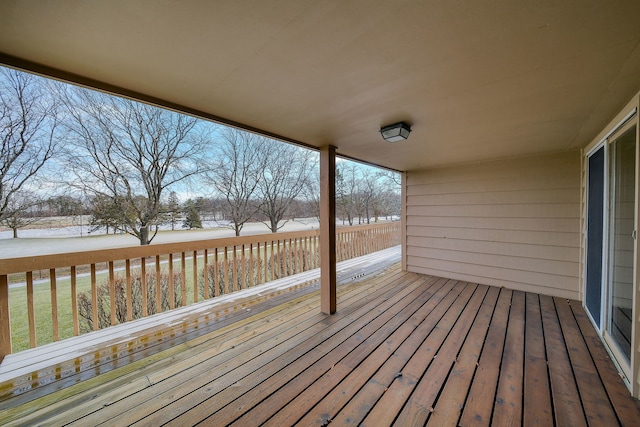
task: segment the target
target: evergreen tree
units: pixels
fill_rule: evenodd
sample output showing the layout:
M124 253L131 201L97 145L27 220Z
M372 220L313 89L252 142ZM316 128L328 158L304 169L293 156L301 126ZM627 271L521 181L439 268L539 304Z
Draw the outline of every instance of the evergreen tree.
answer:
M179 200L176 192L172 191L169 195L167 206L167 215L168 221L171 226L171 230L175 230L175 227L178 222L181 212Z
M195 205L192 201L189 201L186 207L186 216L184 221L182 227L188 229L201 229L202 225L200 215Z

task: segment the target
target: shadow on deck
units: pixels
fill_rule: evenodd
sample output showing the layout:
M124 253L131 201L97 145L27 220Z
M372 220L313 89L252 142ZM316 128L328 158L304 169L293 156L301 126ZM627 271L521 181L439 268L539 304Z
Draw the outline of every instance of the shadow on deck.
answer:
M157 346L153 352L119 350L85 378L81 372L66 377L70 383L61 388L65 366L52 367L46 383L3 399L0 410L2 424L153 425L282 425L463 425L640 425L640 406L630 396L579 302L405 272L396 264L381 273L369 266L339 287L338 311L333 317L321 314L316 283L246 306L242 302L237 310L218 308L222 313L198 324L162 326L139 340L142 348Z

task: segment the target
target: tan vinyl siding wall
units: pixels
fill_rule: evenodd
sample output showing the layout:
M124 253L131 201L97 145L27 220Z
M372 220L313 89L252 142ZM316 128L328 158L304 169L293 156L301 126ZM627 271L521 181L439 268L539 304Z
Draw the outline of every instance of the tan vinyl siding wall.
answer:
M580 212L581 156L579 151L421 171L408 172L406 179L406 264L409 271L569 298L579 298L580 254Z

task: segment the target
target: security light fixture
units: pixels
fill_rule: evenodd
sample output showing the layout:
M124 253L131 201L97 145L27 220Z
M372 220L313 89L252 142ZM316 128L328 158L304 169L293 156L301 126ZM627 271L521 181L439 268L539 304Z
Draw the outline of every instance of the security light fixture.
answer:
M385 140L392 143L401 141L407 139L411 130L409 126L403 122L399 122L391 125L386 126L380 129L380 133Z

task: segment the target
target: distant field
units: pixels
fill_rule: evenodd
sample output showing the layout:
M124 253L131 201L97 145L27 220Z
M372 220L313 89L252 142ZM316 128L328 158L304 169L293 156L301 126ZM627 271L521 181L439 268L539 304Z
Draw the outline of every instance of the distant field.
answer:
M91 215L84 215L82 216L62 216L46 217L35 219L34 222L18 230L40 229L55 228L77 226L81 224L88 225L91 219ZM10 231L9 227L0 226L0 231Z

